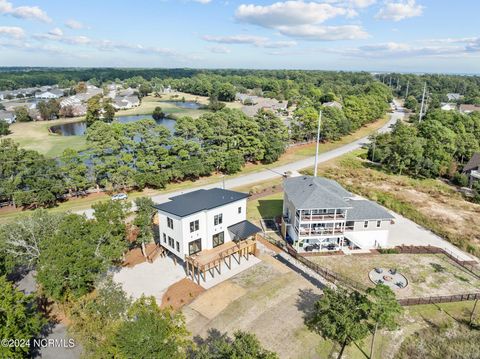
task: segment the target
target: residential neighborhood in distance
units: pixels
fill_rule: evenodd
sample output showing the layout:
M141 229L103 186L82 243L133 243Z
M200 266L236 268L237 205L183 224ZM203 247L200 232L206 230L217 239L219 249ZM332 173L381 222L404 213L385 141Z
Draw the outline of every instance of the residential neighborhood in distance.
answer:
M210 0L111 2L106 1L61 3L50 0L0 0L0 358L228 359L480 359L480 37L477 26L480 3L425 0L281 0L222 1Z

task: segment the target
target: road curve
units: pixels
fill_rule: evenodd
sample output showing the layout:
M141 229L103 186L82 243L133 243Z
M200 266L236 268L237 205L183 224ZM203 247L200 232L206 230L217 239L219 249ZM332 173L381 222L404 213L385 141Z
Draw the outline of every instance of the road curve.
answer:
M299 171L309 167L313 167L315 157L311 156L302 160L279 166L270 168L254 173L238 176L225 180L225 188L230 189L269 180L281 177L286 171ZM341 156L360 148L368 142L368 137L364 137L355 141L332 150L319 154L319 164ZM161 203L166 201L171 197L186 193L200 189L209 189L223 186L223 181L219 181L214 183L198 186L192 186L191 188L168 192L161 194L152 196L154 203ZM382 127L376 133L388 132L391 126L404 116L403 108L399 108L399 110L390 114L390 120ZM92 209L75 212L79 214L84 214L90 217L94 214Z

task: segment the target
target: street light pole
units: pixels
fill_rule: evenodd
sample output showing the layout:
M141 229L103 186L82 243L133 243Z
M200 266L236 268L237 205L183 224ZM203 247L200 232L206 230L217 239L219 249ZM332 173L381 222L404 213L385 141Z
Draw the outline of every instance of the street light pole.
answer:
M321 109L319 113L318 126L317 132L316 149L315 159L314 172L314 177L317 177L317 169L318 163L319 147L320 135L321 123L322 115L322 111Z

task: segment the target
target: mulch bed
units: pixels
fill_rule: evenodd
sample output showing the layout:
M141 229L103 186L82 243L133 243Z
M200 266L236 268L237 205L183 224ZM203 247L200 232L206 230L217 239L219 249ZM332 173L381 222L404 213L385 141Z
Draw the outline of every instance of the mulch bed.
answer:
M146 258L142 255L141 248L134 248L126 253L125 256L122 266L127 267L132 267L136 265L141 263L146 262ZM156 244L154 243L148 243L146 246L146 251L147 255L151 254L152 253L156 250Z
M195 298L205 291L205 289L187 278L185 278L177 282L169 287L164 295L162 299L161 308L171 307L175 310L179 309L186 305L190 304Z

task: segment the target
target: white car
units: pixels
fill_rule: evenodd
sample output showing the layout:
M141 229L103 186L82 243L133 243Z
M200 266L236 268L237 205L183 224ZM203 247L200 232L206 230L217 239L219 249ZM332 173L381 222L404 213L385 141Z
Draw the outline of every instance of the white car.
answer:
M124 193L118 193L120 194L116 194L111 197L111 198L113 201L122 200L126 200L128 197L128 195Z

